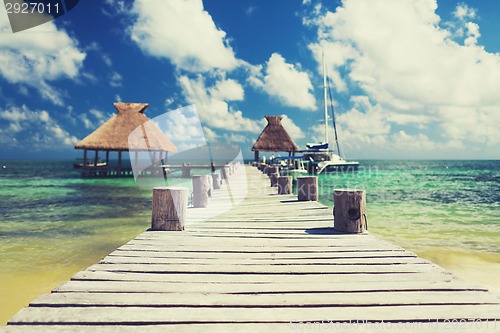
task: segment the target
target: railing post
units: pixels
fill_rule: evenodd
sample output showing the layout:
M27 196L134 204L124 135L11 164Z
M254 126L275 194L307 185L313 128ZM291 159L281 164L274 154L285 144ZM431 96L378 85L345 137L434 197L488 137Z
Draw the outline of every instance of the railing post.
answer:
M186 220L186 216L188 197L188 188L172 187L153 187L152 210L152 225L151 229L154 231L179 231L184 230Z

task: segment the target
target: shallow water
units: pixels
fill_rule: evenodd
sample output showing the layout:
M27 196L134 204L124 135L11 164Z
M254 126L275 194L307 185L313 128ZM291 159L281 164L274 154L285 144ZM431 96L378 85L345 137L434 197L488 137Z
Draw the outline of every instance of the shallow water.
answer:
M362 161L363 169L358 172L320 176L320 201L333 207L333 188L358 188L367 190L367 214L369 231L442 266L461 277L484 285L500 293L500 281L497 277L500 270L500 161Z
M136 185L132 179L81 179L69 161L0 161L6 168L0 170L0 324L4 324L20 309L41 294L46 293L79 271L97 262L110 252L148 228L150 224L151 187L158 183ZM363 169L356 173L337 174L332 176L320 176L320 200L327 205L333 206L333 188L361 188L367 190L367 212L370 232L376 234L441 265L462 277L500 290L500 283L496 278L500 272L500 166L498 161L362 161ZM172 180L173 185L189 186L191 182L184 180Z

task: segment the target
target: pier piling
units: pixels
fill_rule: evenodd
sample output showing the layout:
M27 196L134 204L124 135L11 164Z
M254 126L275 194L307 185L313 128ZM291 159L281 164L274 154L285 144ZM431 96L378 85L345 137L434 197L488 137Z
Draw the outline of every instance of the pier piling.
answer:
M183 231L186 223L186 216L188 197L188 189L179 187L156 187L153 189L152 208L152 225L151 229L154 231Z
M193 188L193 207L198 208L207 207L208 203L208 199L210 195L210 191L209 176L207 175L192 176Z
M297 179L298 201L318 201L318 178L315 176L307 176L305 177L298 177Z
M277 180L278 194L283 195L292 193L292 185L293 177L291 176L279 176Z
M362 233L367 230L366 207L366 191L360 190L336 189L334 192L334 227L337 231L349 233Z

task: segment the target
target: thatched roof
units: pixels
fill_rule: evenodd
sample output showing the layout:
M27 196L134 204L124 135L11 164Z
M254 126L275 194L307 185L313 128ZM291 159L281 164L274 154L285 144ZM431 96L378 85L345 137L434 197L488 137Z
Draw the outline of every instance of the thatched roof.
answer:
M133 149L142 150L167 151L176 152L176 147L161 131L157 126L144 115L144 111L150 105L145 103L119 103L113 104L117 111L110 119L76 145L74 149L107 150L112 150L116 151ZM129 137L134 139L129 141Z
M285 152L298 151L298 148L294 142L286 131L283 127L281 123L282 116L265 116L268 122L268 123L252 148L252 151L256 151L279 152L277 151Z

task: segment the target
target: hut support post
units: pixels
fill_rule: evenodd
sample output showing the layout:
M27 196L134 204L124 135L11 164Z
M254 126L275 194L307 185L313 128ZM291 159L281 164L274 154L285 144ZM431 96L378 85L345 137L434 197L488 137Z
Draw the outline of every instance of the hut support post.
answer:
M259 151L256 150L254 153L254 160L255 162L259 162Z
M120 151L122 150L118 151L118 175L121 175L121 171L122 159L122 151Z
M94 165L94 167L97 167L98 159L98 150L95 150Z
M86 168L87 166L87 151L88 150L84 149L83 164L83 168Z

